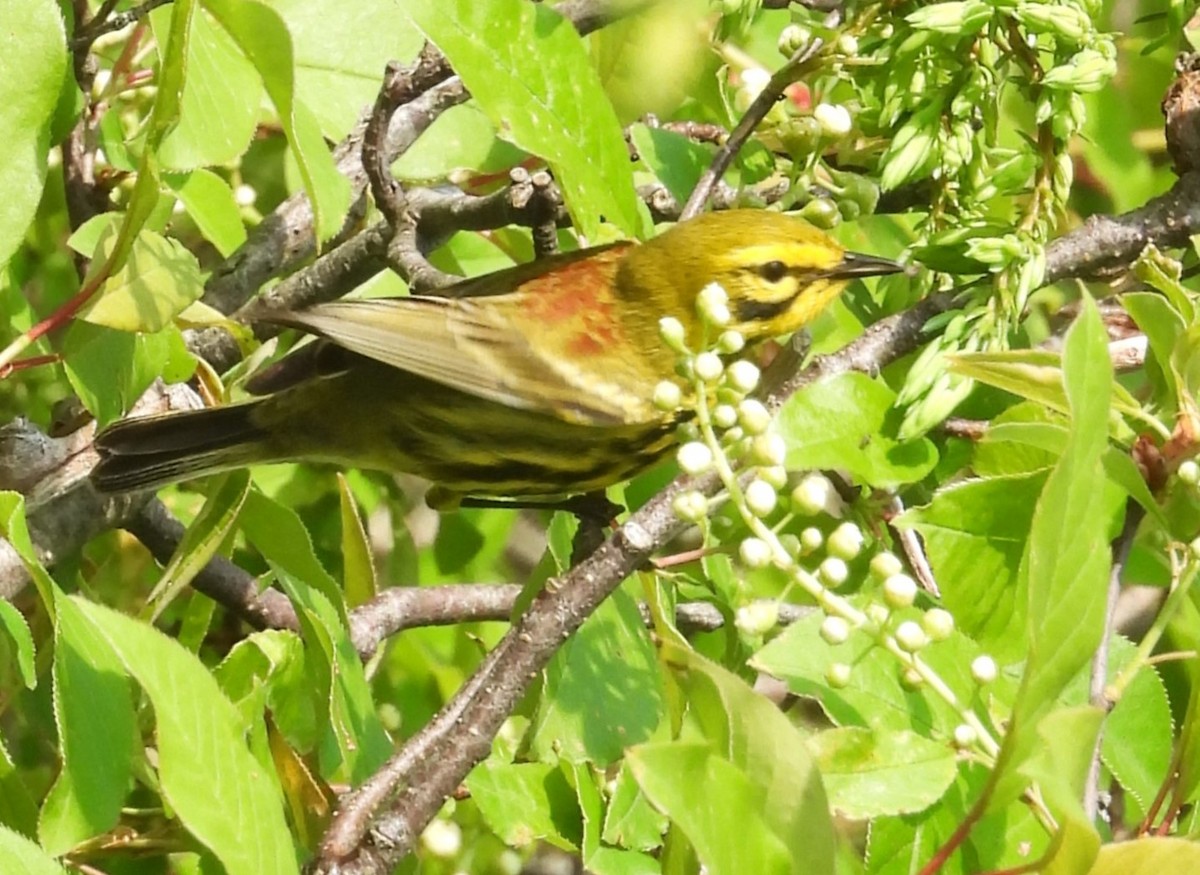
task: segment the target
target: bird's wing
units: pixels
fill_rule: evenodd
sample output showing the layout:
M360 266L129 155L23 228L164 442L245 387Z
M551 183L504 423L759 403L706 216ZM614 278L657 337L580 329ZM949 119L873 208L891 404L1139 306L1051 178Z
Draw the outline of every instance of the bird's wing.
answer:
M316 333L349 350L462 391L518 408L544 411L570 421L601 425L641 421L656 417L651 401L655 377L649 365L630 352L612 323L610 281L619 253L608 249L591 259L573 261L523 282L516 292L467 297L414 297L335 302L270 317L274 321Z

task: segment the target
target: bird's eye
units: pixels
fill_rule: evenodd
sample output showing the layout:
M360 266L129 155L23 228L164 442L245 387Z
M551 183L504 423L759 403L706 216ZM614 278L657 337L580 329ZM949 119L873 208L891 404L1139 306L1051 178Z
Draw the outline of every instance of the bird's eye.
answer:
M787 265L781 261L771 261L762 265L759 269L760 276L769 283L777 283L786 277L788 273Z

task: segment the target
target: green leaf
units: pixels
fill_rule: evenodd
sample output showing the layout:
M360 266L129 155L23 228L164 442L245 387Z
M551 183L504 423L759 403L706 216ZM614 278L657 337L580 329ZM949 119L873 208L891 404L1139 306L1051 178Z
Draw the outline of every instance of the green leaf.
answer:
M339 231L350 202L350 183L338 170L324 141L320 128L308 107L295 97L295 68L292 41L285 23L275 10L252 0L207 0L206 9L229 34L257 70L274 105L300 171L305 190L312 204L317 241L325 241Z
M38 814L37 805L23 779L23 770L18 771L7 749L0 739L0 830L7 827L27 836L36 835ZM0 859L4 855L0 851Z
M0 537L7 541L16 552L23 566L32 579L41 599L43 608L52 619L54 615L56 585L42 564L32 543L27 522L24 496L16 492L0 491Z
M178 121L157 148L162 167L177 170L191 170L207 165L227 164L242 155L251 143L259 117L263 88L255 69L235 42L203 9L193 19L187 47L186 77L180 99ZM171 21L171 9L161 8L151 12L150 21L159 45L166 45Z
M270 6L282 16L294 46L296 91L305 95L326 137L332 141L340 141L350 132L363 110L373 104L385 65L392 60L406 61L416 56L421 46L420 35L410 27L401 3L390 0L357 0L352 5L333 0L271 0Z
M582 825L578 799L562 770L553 765L541 763L502 764L487 760L470 773L466 781L472 797L492 830L507 844L524 847L539 839L569 850L579 849L582 839Z
M185 828L220 860L229 875L296 875L298 868L277 785L246 747L244 723L199 659L152 627L75 597L69 601L80 622L88 622L118 656L126 673L138 682L154 706L159 772L163 794Z
M642 161L676 199L679 203L684 203L712 160L715 148L694 141L681 134L659 128L651 128L639 123L631 126L630 136Z
M344 585L347 605L352 608L364 604L374 598L377 592L377 581L368 537L346 478L340 472L337 477L342 535L342 551L344 571Z
M1110 560L1108 542L1113 521L1110 509L1096 499L1096 485L1104 475L1101 460L1106 448L1112 378L1106 335L1094 303L1086 296L1081 314L1066 335L1063 359L1064 384L1071 408L1070 433L1065 451L1047 480L1036 507L1026 551L1018 577L1018 590L1027 598L1028 657L1009 732L1000 755L998 787L991 804L1004 805L1024 789L1027 781L1015 774L1039 747L1038 724L1070 681L1092 656L1102 634Z
M623 761L606 809L602 838L607 843L637 850L650 851L660 846L667 827L667 819L651 806L635 780L627 762Z
M327 709L328 746L321 753L330 772L342 766L347 777L356 784L366 779L390 755L392 746L380 722L360 660L349 635L344 603L338 588L314 554L308 534L296 513L252 491L248 496L242 518L242 528L248 540L264 554L277 576L280 584L295 607L309 656L309 666Z
M790 872L832 872L835 843L827 798L818 772L799 732L772 702L755 692L743 680L692 651L667 642L662 649L664 659L675 671L675 675L688 700L691 715L717 755L726 759L732 771L721 765L706 764L700 774L707 780L723 774L743 775L748 784L744 802L763 805L761 816L771 835L781 840L792 861ZM749 809L744 819L732 811L723 831L733 833L749 827L745 820L756 815ZM666 811L700 850L697 840L674 810ZM638 772L639 783L657 805L659 800ZM763 845L768 857L773 855L772 845Z
M223 474L215 487L211 489L203 507L185 533L160 579L147 599L152 618L158 618L165 609L207 564L220 548L233 528L250 487L249 472L242 470Z
M131 687L124 667L105 636L79 611L78 604L60 594L56 597L57 615L53 671L55 716L64 766L43 804L38 833L43 847L54 855L63 854L82 842L110 830L118 821L122 806L128 794L132 773L132 754L138 742Z
M791 873L832 873L831 860L823 867L806 858L793 858L782 838L769 827L763 790L743 772L707 745L700 743L671 742L642 745L629 751L628 762L646 796L684 832L711 875L743 875L750 872L772 875Z
M428 39L443 51L478 103L504 137L521 148L544 158L553 170L575 223L586 237L597 238L602 218L634 237L642 230L629 159L620 124L591 64L586 47L570 23L544 5L515 0L409 0L402 7Z
M797 469L847 469L858 482L884 488L919 481L936 465L936 449L925 437L901 442L896 437L901 420L892 409L897 397L885 384L860 373L849 373L805 387L787 400L779 413L777 421L788 448L787 467Z
M834 810L851 819L864 820L881 816L920 812L939 800L956 777L956 754L948 743L931 741L910 731L875 731L860 727L843 727L816 733L807 742L815 758Z
M175 193L206 239L212 243L223 257L228 257L246 241L246 230L232 191L224 179L209 170L197 169L185 175L165 174L163 179Z
M37 680L35 663L35 647L31 631L24 617L8 599L0 599L0 627L6 632L16 651L16 662L22 681L28 689L36 688ZM4 528L0 526L0 532Z
M137 401L154 380L163 372L170 349L170 342L164 334L137 334L83 322L74 322L68 330L65 341L65 368L68 379L81 401L102 425L116 420Z
M816 699L835 725L867 727L880 732L912 730L927 738L949 739L961 719L956 710L926 688L904 685L894 657L878 646L870 636L862 633L852 634L844 644L830 646L819 635L822 616L815 612L790 626L752 657L749 665L784 681L795 695ZM951 638L922 650L922 658L938 673L961 701L968 700L977 686L969 672L969 664L981 651L978 645L957 631ZM825 674L832 662L843 662L853 667L847 686L831 688ZM1013 691L1008 677L1003 675L991 686L991 694L999 705L1011 700Z
M41 198L50 144L50 126L60 94L67 83L69 53L62 18L57 5L43 0L11 0L5 4L4 26L0 33L0 55L9 74L0 77L0 130L5 132L0 143L0 267L5 265L21 243Z
M7 875L67 875L67 871L40 847L22 835L0 825L0 859L4 859Z
M203 293L203 284L197 259L177 240L144 229L137 237L123 266L106 280L99 295L80 311L79 318L95 324L131 332L137 331L154 332L161 329Z
M525 152L498 138L492 122L476 104L470 103L453 107L440 115L423 135L397 160L392 169L398 179L427 184L447 178L455 171L468 171L479 174L495 174L519 164L526 156Z
M1104 845L1100 850L1093 866L1087 875L1161 875L1165 873L1183 873L1200 871L1200 844L1181 838L1163 837L1133 839L1129 841Z
M549 761L559 757L572 762L591 761L602 767L619 760L627 747L648 740L661 721L662 705L661 681L655 653L646 633L637 604L630 596L619 589L592 614L575 635L562 645L545 671L545 682L533 728L532 749L537 758Z
M1137 800L1140 809L1147 810L1167 774L1173 750L1172 715L1163 681L1152 666L1144 666L1126 689L1105 722L1102 743L1102 755L1105 764L1124 788ZM1110 677L1115 675L1133 655L1133 646L1123 639L1114 638L1110 664Z
M1045 482L1044 472L1024 475L963 481L939 490L929 505L910 509L893 521L898 528L915 530L921 534L936 579L954 583L943 588L944 606L954 614L956 626L1002 662L1022 659L1025 651L1024 621L1025 605L1017 600L1016 580L1032 521L1033 509Z

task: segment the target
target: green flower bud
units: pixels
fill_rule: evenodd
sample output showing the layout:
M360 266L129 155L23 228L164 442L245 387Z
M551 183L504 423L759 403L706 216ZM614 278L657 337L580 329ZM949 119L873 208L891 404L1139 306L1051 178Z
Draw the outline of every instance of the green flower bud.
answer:
M855 524L850 522L844 522L834 529L827 540L827 548L830 554L848 561L854 559L860 552L864 542L864 536L861 529Z
M851 679L852 671L851 666L840 662L830 663L826 671L826 681L831 688L840 689L848 686Z
M686 522L697 523L705 519L708 514L708 499L701 493L697 491L686 491L676 496L671 507L677 517Z
M746 567L752 569L758 569L766 567L772 559L772 552L767 542L755 537L748 537L743 539L739 545L739 558Z
M895 574L885 580L883 587L884 600L891 608L898 609L908 607L914 603L918 590L917 585L912 578L902 574Z
M764 405L756 399L745 399L738 406L738 420L747 434L752 435L763 435L771 425L771 416Z
M823 640L830 645L838 645L843 643L849 638L850 627L847 621L839 616L826 616L820 628L820 634Z
M889 552L880 552L873 557L870 564L870 572L876 579L884 580L903 571L903 565L895 555Z
M761 636L778 625L778 605L772 601L758 601L748 605L738 608L735 615L735 625L744 634L754 636Z
M940 608L934 608L925 613L922 619L922 626L932 641L945 641L952 635L954 628L954 619L950 613Z
M928 644L928 637L920 625L913 621L904 621L896 628L894 636L899 647L907 653L916 653Z
M915 29L932 31L951 35L964 36L976 33L980 30L991 20L993 12L992 7L981 0L948 0L950 1L928 5L907 16L905 20Z

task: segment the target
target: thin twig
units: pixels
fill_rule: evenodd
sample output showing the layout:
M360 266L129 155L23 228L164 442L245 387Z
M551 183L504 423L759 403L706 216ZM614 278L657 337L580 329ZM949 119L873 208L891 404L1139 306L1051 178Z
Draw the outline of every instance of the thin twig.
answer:
M1131 497L1126 504L1125 519L1121 532L1112 545L1112 561L1106 601L1105 618L1101 640L1092 659L1089 688L1089 704L1107 711L1114 705L1107 697L1109 643L1114 631L1115 612L1123 573L1139 527L1146 513L1142 506ZM1089 820L1096 818L1099 808L1099 785L1101 766L1101 752L1104 730L1103 724L1097 735L1082 800L1084 811Z
M119 0L106 0L92 19L78 31L76 36L70 41L70 48L75 52L87 50L100 36L120 30L142 19L153 10L172 0L147 0L135 8L109 16Z
M794 54L789 61L773 74L767 84L750 105L693 189L681 213L680 220L685 221L698 215L703 209L714 187L727 170L742 147L775 104L783 97L785 89L806 72L810 64L819 54L824 44L821 39L813 39Z

